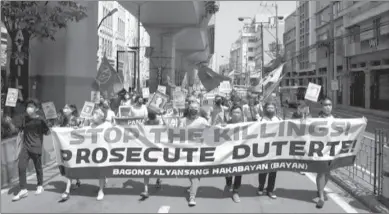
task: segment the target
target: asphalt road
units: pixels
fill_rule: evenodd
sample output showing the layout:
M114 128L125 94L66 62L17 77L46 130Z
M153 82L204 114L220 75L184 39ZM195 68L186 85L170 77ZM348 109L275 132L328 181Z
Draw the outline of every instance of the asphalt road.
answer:
M197 198L197 207L188 207L186 197L186 188L189 184L188 179L162 179L162 190L156 190L152 184L150 188L150 198L142 202L139 195L143 189L143 179L109 179L104 200L99 202L95 199L98 188L96 180L83 180L80 188L73 191L70 199L63 203L59 203L60 196L65 187L65 178L57 176L45 182L45 192L38 196L34 195L35 185L30 185L30 195L18 202L11 202L15 189L4 191L1 198L1 212L8 213L112 213L210 213L358 213L366 213L370 211L331 182L327 185L327 190L329 199L323 208L318 210L315 206L316 196L315 176L311 174L302 175L298 173L288 172L279 172L277 177L276 188L277 199L270 199L268 196L256 196L257 175L243 175L243 184L240 190L241 203L232 202L231 193L223 191L225 182L224 178L208 178L202 179ZM55 167L50 171L45 173L46 177L59 170ZM34 178L28 183L35 184ZM151 183L155 183L155 179L151 179Z

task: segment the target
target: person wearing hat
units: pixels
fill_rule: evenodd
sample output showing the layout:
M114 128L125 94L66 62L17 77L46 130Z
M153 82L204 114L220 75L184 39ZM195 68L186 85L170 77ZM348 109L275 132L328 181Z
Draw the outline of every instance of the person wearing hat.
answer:
M266 192L269 197L273 199L276 199L277 197L274 193L275 184L276 180L277 172L271 172L269 173L259 173L258 178L259 185L257 193L259 195L263 195L265 186L266 178L268 178ZM265 102L264 107L264 114L260 121L281 121L281 117L280 119L276 114L276 104L275 100L270 98L270 99Z

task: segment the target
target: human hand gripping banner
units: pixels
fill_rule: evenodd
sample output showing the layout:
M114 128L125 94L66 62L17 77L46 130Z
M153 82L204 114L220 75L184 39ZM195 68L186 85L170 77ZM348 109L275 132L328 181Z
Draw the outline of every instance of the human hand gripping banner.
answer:
M130 126L109 125L96 128L86 127L78 129L66 128L53 128L53 138L58 164L65 166L65 175L70 178L82 178L89 179L103 177L188 177L192 176L205 177L212 177L278 171L325 172L336 168L353 165L357 154L361 146L361 140L366 127L366 122L363 118L359 119L324 119L317 118L304 120L289 120L278 122L257 122L230 124L199 129L171 128L164 126L145 126L141 124Z

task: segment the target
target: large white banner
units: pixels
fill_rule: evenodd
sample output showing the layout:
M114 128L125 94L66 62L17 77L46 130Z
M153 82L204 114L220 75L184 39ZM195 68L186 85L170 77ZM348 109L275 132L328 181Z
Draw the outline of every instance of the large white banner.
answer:
M166 126L145 126L141 124L130 126L114 126L107 124L96 128L86 127L78 129L68 128L53 128L53 137L56 150L58 164L65 166L65 175L72 178L123 177L142 177L146 176L157 177L220 176L275 171L280 170L318 172L323 172L334 168L353 165L357 153L359 149L362 136L367 122L363 119L307 119L306 121L294 120L278 122L256 122L233 124L192 129L180 128L170 128Z

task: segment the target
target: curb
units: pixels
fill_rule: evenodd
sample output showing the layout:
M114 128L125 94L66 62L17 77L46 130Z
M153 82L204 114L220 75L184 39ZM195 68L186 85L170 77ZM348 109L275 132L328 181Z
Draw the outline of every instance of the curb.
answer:
M338 170L333 170L330 175L330 179L336 184L347 192L361 203L368 208L374 213L389 213L389 208L384 205L376 197L372 195L372 192L365 187L359 184L351 182L349 179L340 172L339 173L340 169L336 169Z

